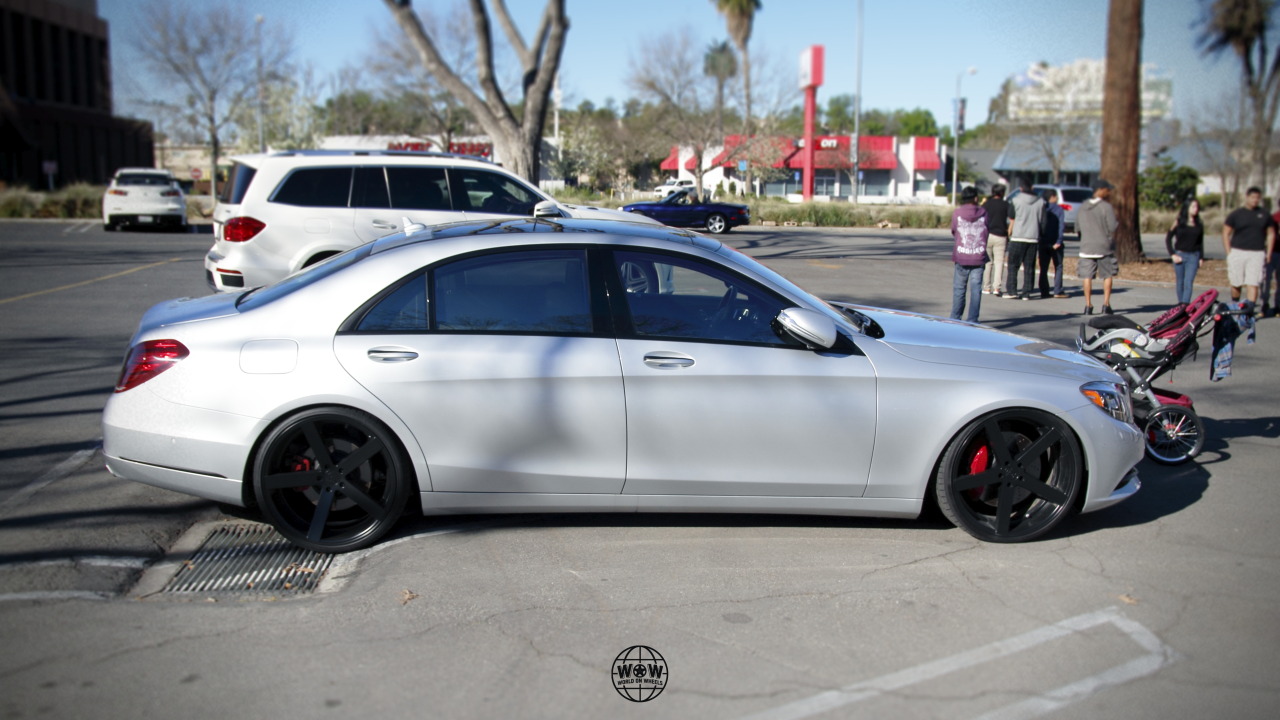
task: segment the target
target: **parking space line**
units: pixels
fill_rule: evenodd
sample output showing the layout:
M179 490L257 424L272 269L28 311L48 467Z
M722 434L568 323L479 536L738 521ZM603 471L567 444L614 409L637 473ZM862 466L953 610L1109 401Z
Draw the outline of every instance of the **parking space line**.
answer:
M838 690L827 691L750 716L744 720L801 720L841 707L884 695L899 689L1012 655L1099 625L1113 624L1148 653L1092 676L1046 692L1035 697L994 710L982 716L981 720L1022 720L1033 718L1085 699L1103 690L1156 672L1176 659L1177 654L1144 626L1123 616L1115 606L1078 616L944 658L847 686Z
M78 451L55 466L38 478L20 489L0 504L0 518L21 505L37 492L46 486L69 475L78 469L98 451L99 446Z
M4 299L0 299L0 305L75 288L128 275L139 271L161 266L183 259L176 257L154 263L107 275L53 288L46 289Z

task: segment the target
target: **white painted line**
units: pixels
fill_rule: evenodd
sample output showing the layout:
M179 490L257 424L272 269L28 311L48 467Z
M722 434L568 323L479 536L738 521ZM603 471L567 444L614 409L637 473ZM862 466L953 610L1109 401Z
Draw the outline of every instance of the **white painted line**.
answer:
M98 447L80 450L54 467L32 482L20 489L0 504L0 518L21 505L31 498L34 494L48 485L69 475L78 469L91 458L93 454L97 452Z
M0 594L0 602L19 601L74 600L107 600L113 596L109 593L90 591L37 591L32 592Z
M1177 654L1144 626L1121 615L1116 607L1110 608L1074 617L1015 636L937 660L792 702L748 717L743 720L800 720L968 668L1012 655L1089 628L1105 624L1113 624L1148 653L1098 674L982 715L982 720L1022 720L1039 716L1079 701L1108 688L1154 673L1177 659Z

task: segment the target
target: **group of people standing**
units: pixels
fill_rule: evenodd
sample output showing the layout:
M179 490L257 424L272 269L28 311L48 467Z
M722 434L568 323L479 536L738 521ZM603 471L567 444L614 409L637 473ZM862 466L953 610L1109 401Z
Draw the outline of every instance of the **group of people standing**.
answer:
M960 193L961 205L953 213L951 227L955 243L953 257L956 267L953 288L952 318L977 323L982 294L1030 301L1038 262L1038 289L1040 298L1068 298L1063 285L1065 214L1055 190L1049 189L1042 198L1033 191L1030 179L1020 179L1018 192L1006 201L1004 184L995 185L990 196L981 206L977 205L977 190L969 186ZM1094 277L1103 280L1103 313L1111 313L1110 300L1113 278L1118 272L1115 250L1116 215L1108 200L1113 185L1101 179L1093 183L1094 197L1081 208L1076 220L1081 234L1079 276L1083 279L1086 302L1085 315L1094 311L1090 301ZM1048 274L1051 264L1053 268L1052 282Z
M1062 280L1065 220L1055 189L1047 190L1043 199L1035 194L1028 179L1021 180L1019 191L1006 201L1004 185L993 185L991 196L979 207L976 188L968 187L961 192L961 205L952 213L951 228L955 243L952 318L977 323L982 295L1030 300L1037 260L1039 264L1038 287L1041 298L1066 298ZM1256 306L1261 301L1258 317L1280 311L1280 249L1275 242L1280 231L1280 210L1271 216L1261 207L1262 189L1253 186L1246 193L1245 205L1226 216L1222 233L1232 301L1240 301L1243 295ZM1109 200L1113 186L1103 178L1092 183L1093 197L1082 205L1076 217L1080 237L1077 276L1083 280L1084 315L1092 314L1093 280L1102 279L1103 314L1111 314L1112 283L1120 269L1115 254L1116 214ZM1177 303L1189 303L1194 295L1194 280L1204 261L1204 228L1198 200L1191 198L1184 203L1165 240L1174 268ZM1047 271L1052 263L1054 271L1051 283Z

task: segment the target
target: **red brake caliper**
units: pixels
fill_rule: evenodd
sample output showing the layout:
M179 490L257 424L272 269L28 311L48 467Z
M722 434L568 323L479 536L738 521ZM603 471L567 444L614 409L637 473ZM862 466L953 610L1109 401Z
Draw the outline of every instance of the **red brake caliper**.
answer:
M299 456L294 463L292 469L293 472L303 472L310 471L313 467L313 463L311 459ZM294 490L303 491L307 490L309 486L304 485L296 488Z
M991 453L989 446L984 444L978 447L973 453L969 461L968 466L968 475L975 475L984 472L989 469ZM968 491L969 496L976 500L981 498L985 489L985 486L972 489Z

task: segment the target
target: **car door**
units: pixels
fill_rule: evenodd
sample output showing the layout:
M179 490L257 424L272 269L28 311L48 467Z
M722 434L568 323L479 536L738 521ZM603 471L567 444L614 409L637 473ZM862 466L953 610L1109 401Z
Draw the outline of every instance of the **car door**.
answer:
M871 364L850 341L843 351L816 353L775 332L772 321L783 308L795 306L781 295L710 258L621 249L614 252L610 268L615 310L621 317L618 344L626 390L627 414L627 477L623 494L810 497L819 496L860 496L866 487L876 424L876 380Z
M334 340L338 357L348 372L399 416L414 432L429 465L432 490L457 492L620 493L624 477L626 444L624 395L616 344L610 333L603 295L591 296L584 248L536 248L467 256L416 272L386 293Z
M463 213L454 211L449 195L445 167L400 165L356 167L353 183L352 203L355 208L355 229L362 242L366 242L403 230L405 217L412 222L430 225L445 223L464 219Z

